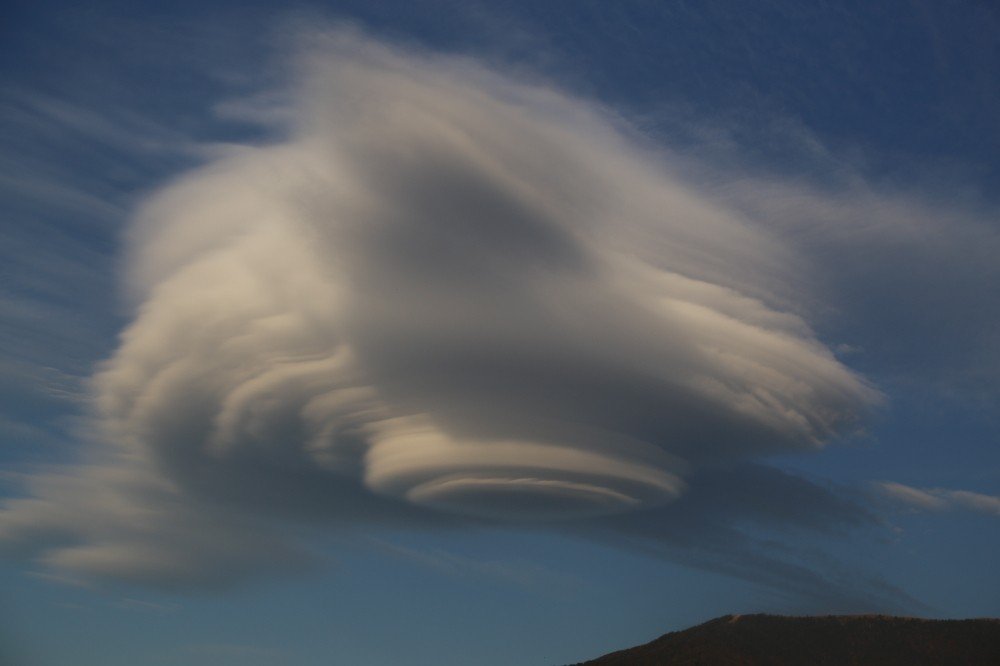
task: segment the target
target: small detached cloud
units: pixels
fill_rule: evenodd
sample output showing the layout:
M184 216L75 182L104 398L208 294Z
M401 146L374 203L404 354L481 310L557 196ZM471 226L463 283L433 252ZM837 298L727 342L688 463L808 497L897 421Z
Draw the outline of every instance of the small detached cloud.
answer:
M873 487L880 496L894 503L913 510L924 511L962 510L1000 517L1000 497L970 491L939 488L917 488L894 482L883 481L872 483Z

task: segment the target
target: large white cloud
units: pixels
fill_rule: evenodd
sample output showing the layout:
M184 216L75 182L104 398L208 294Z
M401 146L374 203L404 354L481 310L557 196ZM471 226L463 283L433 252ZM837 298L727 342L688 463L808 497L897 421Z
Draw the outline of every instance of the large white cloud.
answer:
M798 312L807 302L795 253L776 237L680 183L624 122L599 107L544 86L515 81L470 60L401 51L343 32L327 36L306 56L287 139L273 146L244 148L180 178L144 203L131 229L125 282L136 308L118 349L93 379L96 417L105 458L190 502L359 520L440 520L444 517L530 521L581 518L665 505L684 495L697 469L781 452L814 449L857 428L880 395L825 348ZM25 505L12 504L1 517L2 534L17 537ZM114 550L103 527L76 529L75 540ZM63 546L48 544L45 558L82 569ZM99 486L104 473L86 467L69 487ZM73 509L51 519L73 534ZM37 502L60 505L43 486Z
M545 88L516 83L468 62L405 54L340 34L312 60L300 125L285 145L251 151L211 165L161 193L141 212L134 240L131 279L142 302L119 350L96 381L103 418L118 442L151 451L178 472L249 458L274 466L314 465L407 501L488 514L617 510L667 501L682 491L685 464L818 445L848 428L876 395L817 342L803 320L769 306L768 265L784 252L774 240L676 184L595 108Z

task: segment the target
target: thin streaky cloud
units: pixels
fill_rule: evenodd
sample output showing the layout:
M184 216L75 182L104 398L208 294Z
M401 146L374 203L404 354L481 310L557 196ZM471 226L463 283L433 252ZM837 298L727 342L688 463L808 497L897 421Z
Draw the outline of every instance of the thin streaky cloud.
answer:
M1000 517L1000 497L971 491L935 487L927 488L919 488L889 481L882 481L871 484L877 493L895 503L913 510L928 511L960 510Z

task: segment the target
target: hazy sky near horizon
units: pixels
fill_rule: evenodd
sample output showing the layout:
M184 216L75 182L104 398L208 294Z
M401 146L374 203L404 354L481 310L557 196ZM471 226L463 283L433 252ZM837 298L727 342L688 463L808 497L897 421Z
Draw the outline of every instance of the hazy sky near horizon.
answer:
M0 57L0 462L0 659L27 664L569 663L726 613L886 612L941 617L1000 615L1000 579L992 556L1000 546L1000 122L1000 13L983 3L892 2L838 7L772 1L751 9L724 2L329 3L274 10L259 3L16 3L7 11Z

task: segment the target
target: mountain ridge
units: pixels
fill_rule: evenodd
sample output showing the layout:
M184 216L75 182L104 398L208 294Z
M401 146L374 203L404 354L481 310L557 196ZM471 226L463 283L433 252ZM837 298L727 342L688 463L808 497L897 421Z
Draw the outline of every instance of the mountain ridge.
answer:
M886 615L839 615L789 616L761 614L721 616L690 628L665 634L645 644L609 653L575 666L710 666L790 666L799 664L906 666L953 664L981 665L1000 664L1000 618L938 620Z

